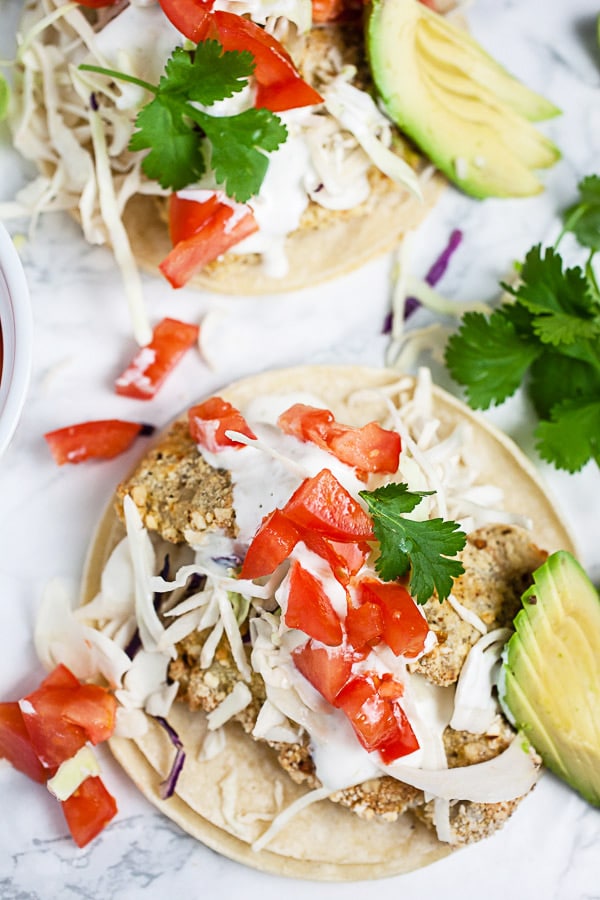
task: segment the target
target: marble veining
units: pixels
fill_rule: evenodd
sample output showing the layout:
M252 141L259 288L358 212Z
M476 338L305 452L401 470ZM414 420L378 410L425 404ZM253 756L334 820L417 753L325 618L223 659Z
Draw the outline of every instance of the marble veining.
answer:
M35 612L45 585L56 576L76 585L94 525L116 482L129 468L141 445L110 464L58 469L49 459L42 432L82 419L121 416L163 424L194 399L238 376L275 366L306 362L353 362L382 365L388 343L381 329L390 304L390 259L377 260L359 272L317 289L266 299L220 297L183 290L174 297L159 279L143 278L150 317L169 315L206 322L205 357L191 353L151 405L114 396L111 383L131 354L133 343L118 274L108 250L85 245L75 224L62 215L43 217L34 235L19 245L31 291L35 323L34 366L29 396L14 440L0 463L0 698L20 697L41 674L32 639ZM559 232L559 212L573 200L578 179L600 169L600 53L595 36L596 0L479 0L466 9L473 30L484 45L523 80L552 98L564 114L542 126L562 150L563 159L545 175L546 191L535 199L475 202L450 190L413 239L413 271L422 276L456 226L465 236L442 285L445 294L463 300L496 298L499 283L534 242L551 243ZM0 897L4 900L114 900L245 896L246 900L304 899L316 895L331 900L364 898L365 885L289 881L242 867L201 846L160 815L137 792L106 751L100 753L106 779L119 802L119 817L93 844L79 851L68 837L59 809L42 789L0 763ZM547 774L501 833L426 869L368 886L383 900L402 896L454 900L504 900L507 896L532 900L600 900L600 813ZM599 472L592 465L573 477L537 462L577 540L582 558L596 582L600 582ZM530 410L520 395L488 416L516 437L535 462ZM6 127L0 126L0 202L9 201L32 172L11 150ZM2 0L0 56L10 55L21 0ZM428 359L438 380L453 389L438 360ZM13 234L27 234L26 221L6 222ZM414 324L426 324L428 317L420 313Z

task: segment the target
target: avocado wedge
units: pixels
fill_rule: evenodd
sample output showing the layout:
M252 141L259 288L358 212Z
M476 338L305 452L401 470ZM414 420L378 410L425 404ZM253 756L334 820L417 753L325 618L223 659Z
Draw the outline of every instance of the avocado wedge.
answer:
M515 633L508 643L499 685L500 701L508 717L527 737L540 754L545 764L595 806L600 806L600 598L582 568L571 554L560 551L553 554L534 574L534 583L522 597L523 608L515 618Z
M388 115L421 149L444 174L468 194L481 198L530 196L542 192L543 186L534 170L552 166L561 157L557 147L531 124L559 113L553 104L524 86L486 53L469 34L416 0L373 0L367 16L366 42L374 82Z

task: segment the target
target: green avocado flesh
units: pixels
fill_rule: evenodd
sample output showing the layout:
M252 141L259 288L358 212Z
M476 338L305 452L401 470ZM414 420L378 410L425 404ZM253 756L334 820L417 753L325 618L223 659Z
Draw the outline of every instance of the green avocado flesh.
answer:
M554 144L536 129L532 122L551 117L559 112L554 105L524 86L488 55L468 34L416 0L373 0L367 20L367 46L374 82L389 116L421 149L446 176L466 192L477 197L530 196L544 189L534 170L549 167L559 159L560 153Z
M600 806L600 597L577 561L566 550L553 553L534 574L534 584L522 595L523 608L515 618L515 633L508 642L499 690L502 706L517 728L524 732L547 766L574 788L593 805Z

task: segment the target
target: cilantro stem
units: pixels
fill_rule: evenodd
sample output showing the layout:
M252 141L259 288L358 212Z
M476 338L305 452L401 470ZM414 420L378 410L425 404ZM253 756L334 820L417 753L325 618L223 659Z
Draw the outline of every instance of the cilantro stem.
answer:
M80 70L92 72L110 77L114 79L124 81L135 85L147 90L155 95L158 93L158 88L143 80L131 75L102 67L82 63L79 67Z

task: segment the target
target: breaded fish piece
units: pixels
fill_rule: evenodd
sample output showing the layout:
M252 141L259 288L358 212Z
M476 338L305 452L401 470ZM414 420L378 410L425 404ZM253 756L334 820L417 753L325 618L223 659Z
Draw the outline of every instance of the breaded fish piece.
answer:
M189 433L187 422L180 419L172 426L156 448L148 452L130 477L120 484L117 490L116 508L121 519L123 498L128 493L134 501L144 524L149 531L156 532L165 540L172 543L180 543L208 529L220 528L228 535L235 536L236 530L231 477L227 471L213 468L202 457Z
M532 582L532 573L547 559L547 553L539 549L531 540L528 531L517 526L492 524L478 529L468 535L466 546L457 556L466 572L454 581L452 595L460 604L480 618L489 630L510 626L520 607L520 599L523 592ZM456 682L469 650L481 636L480 632L461 617L448 602L441 603L434 595L422 607L430 627L436 634L438 642L434 649L409 667L411 672L422 674L435 684L446 686Z

